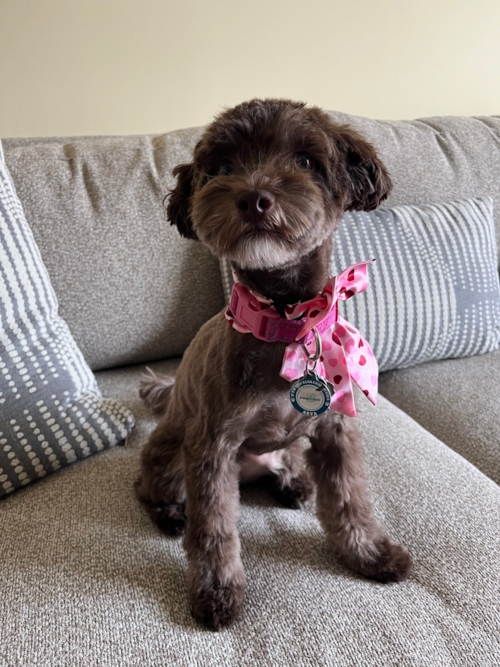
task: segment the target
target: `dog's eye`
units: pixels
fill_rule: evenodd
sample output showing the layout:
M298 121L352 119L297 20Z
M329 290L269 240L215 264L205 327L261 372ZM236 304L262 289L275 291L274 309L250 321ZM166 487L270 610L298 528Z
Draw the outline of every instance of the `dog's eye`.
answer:
M225 161L220 164L216 175L223 176L229 175L233 173L233 166L230 161Z
M218 176L225 176L229 175L233 173L233 166L231 162L226 160L221 162L219 166L214 168L204 174L203 183L204 184L208 183L212 179Z
M300 169L307 170L311 170L313 167L313 162L306 154L300 153L295 156L295 162L296 166Z

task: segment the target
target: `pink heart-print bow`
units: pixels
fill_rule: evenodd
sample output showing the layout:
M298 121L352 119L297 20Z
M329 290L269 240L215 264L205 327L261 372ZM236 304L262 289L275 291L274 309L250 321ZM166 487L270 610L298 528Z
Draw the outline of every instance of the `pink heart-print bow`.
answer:
M341 316L337 316L336 321L327 329L320 333L322 344L322 354L316 365L316 372L334 385L335 392L331 400L330 409L348 416L356 416L351 379L355 382L373 404L377 405L378 377L378 364L368 343L357 329ZM355 264L341 272L338 276L331 278L321 293L312 299L289 307L285 312L287 319L307 318L297 337L299 340L325 319L340 300L345 300L356 294L365 290L368 284L367 265L375 260L370 260ZM307 357L300 343L289 343L285 351L280 376L291 382L304 375ZM316 345L314 340L305 345L310 354L314 354Z

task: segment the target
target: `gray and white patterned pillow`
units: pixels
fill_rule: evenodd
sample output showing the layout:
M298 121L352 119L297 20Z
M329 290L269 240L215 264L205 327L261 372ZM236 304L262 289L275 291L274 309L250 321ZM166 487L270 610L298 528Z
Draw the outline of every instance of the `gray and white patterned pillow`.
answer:
M57 300L5 163L0 143L0 497L62 467L113 445L124 439L135 423L132 413L118 402L101 396L94 377L78 348L65 322L59 317Z
M366 291L339 305L339 313L360 330L370 343L381 371L412 366L426 361L476 355L497 349L500 344L500 294L492 199L488 197L424 206L402 206L368 212L348 212L335 235L330 274L335 275L353 263L372 258L378 260L369 266L369 285ZM224 291L227 299L231 289L232 279L229 263L221 261Z
M342 315L362 331L370 342L381 371L412 366L426 361L470 356L498 349L500 342L500 294L492 199L488 197L432 205L395 207L391 209L368 212L347 213L335 236L331 270L335 274L343 267L361 259L374 257L378 260L370 266L370 282L368 290L343 304Z

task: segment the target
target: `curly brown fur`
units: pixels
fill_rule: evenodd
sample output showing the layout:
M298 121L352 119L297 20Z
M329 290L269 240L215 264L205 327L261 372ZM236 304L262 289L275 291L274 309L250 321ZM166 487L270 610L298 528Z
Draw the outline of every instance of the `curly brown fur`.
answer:
M147 373L143 374L140 381L140 386L139 395L154 414L161 414L165 412L173 390L175 379L169 376L156 376L148 366L146 368Z
M141 476L135 488L153 520L165 531L174 534L186 530L184 545L188 560L188 585L193 616L212 629L228 627L240 614L245 584L236 525L239 509L239 482L263 476L269 489L287 506L298 507L310 497L312 489L299 439L306 435L312 444L306 455L307 467L317 486L317 513L334 552L350 569L380 581L401 581L411 569L411 559L405 548L391 541L373 515L366 488L361 441L353 421L330 410L317 417L307 417L294 410L289 401L289 383L279 376L285 343L267 343L229 328L222 311L205 324L186 351L173 385L171 379L149 377L142 383L141 394L161 418L142 453ZM313 297L327 283L332 234L346 210L375 208L390 192L391 180L373 148L349 127L336 124L321 110L282 100L254 100L223 113L205 132L195 149L193 163L176 167L177 184L171 194L168 209L170 219L185 237L202 240L215 255L229 257L239 281L273 299L277 308Z

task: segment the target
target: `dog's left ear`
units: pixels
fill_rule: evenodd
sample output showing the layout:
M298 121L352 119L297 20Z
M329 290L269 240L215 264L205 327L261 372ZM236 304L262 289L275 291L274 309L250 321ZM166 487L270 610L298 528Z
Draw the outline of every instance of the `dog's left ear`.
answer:
M345 203L346 210L360 210L369 211L377 208L382 201L386 199L392 189L392 181L384 165L377 155L374 147L352 129L343 127L337 139L337 146L340 150L343 158L349 194Z
M168 196L167 215L171 224L176 225L181 235L188 239L199 240L194 230L190 212L192 189L192 182L194 174L194 168L192 163L177 165L173 170L173 176L177 178L176 186L169 192Z

